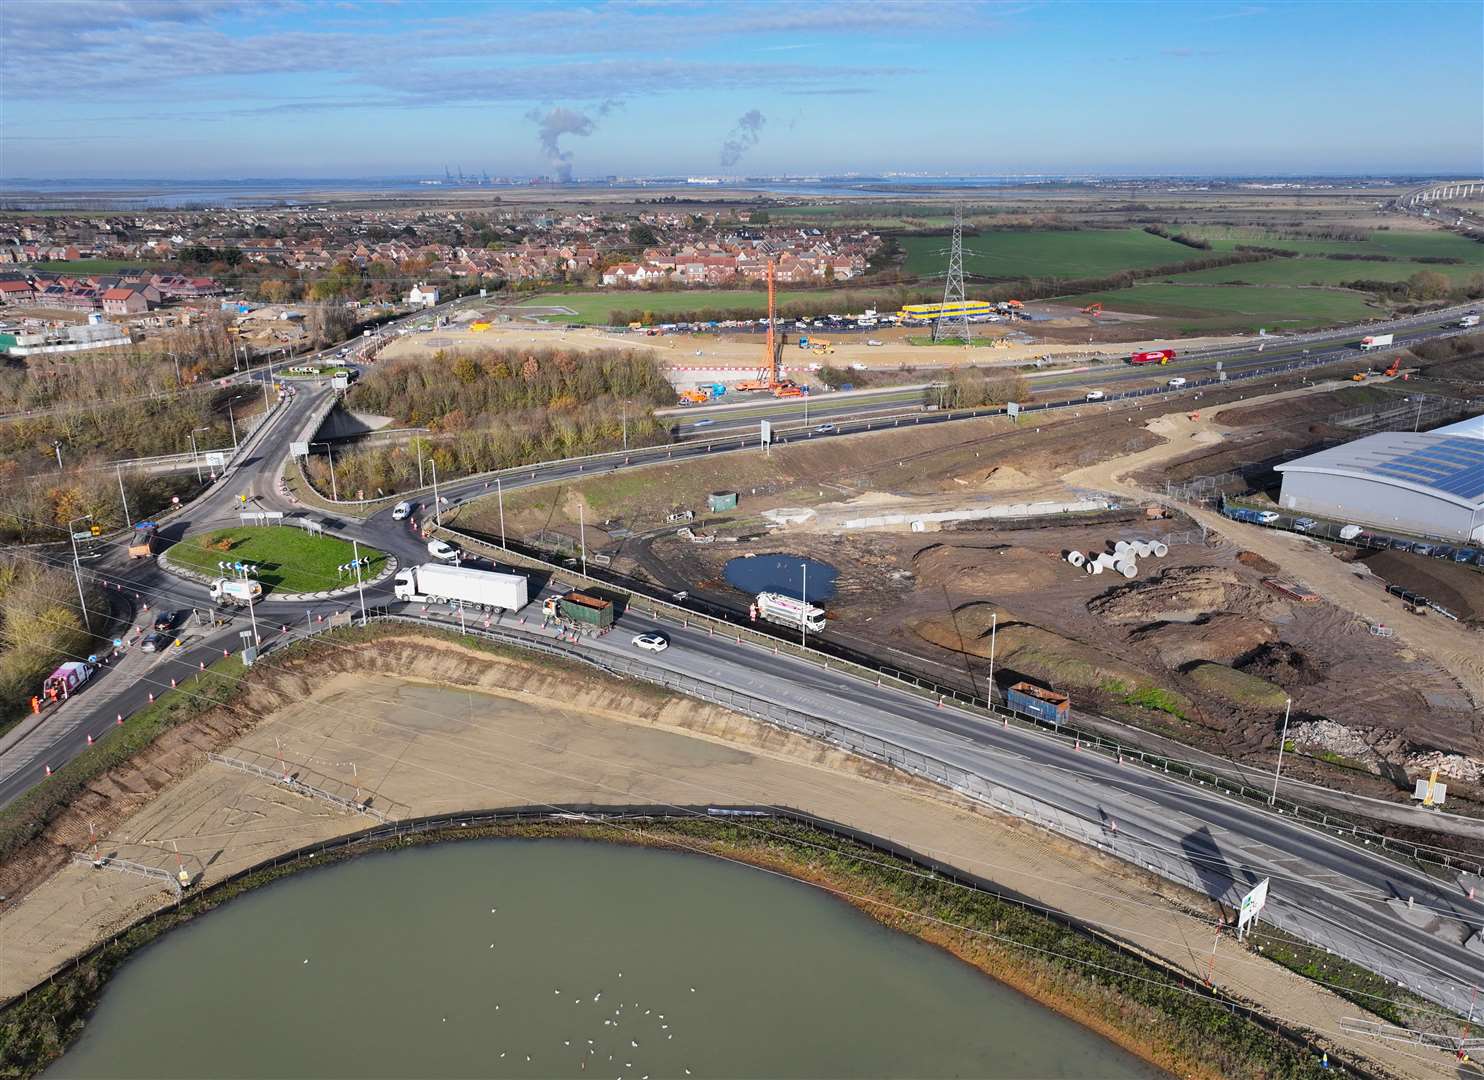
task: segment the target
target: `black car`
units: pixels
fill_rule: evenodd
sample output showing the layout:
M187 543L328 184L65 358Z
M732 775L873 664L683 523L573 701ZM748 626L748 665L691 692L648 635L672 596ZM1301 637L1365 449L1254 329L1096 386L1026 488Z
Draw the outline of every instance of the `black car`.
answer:
M158 615L154 621L153 628L155 631L164 632L170 631L174 627L177 617L174 612L163 612Z

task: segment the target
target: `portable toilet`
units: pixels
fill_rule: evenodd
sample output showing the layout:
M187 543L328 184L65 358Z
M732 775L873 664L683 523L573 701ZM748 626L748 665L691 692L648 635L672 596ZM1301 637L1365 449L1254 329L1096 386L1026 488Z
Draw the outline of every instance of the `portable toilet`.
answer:
M721 512L735 510L738 505L738 493L734 491L710 492L707 502L708 510L714 512Z

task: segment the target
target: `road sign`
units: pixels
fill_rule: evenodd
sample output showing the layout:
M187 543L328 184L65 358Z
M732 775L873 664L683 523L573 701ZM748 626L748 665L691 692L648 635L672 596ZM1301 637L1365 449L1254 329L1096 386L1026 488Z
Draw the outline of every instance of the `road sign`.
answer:
M336 390L343 390L348 389L349 384L349 380L348 376L342 375L336 375L332 377L332 388Z
M91 540L94 534L90 531L78 531L71 534L72 541L84 541Z
M1246 926L1257 918L1266 903L1270 879L1264 878L1247 894L1241 899L1238 921L1238 935L1242 935Z
M771 422L763 419L760 423L760 445L765 447L770 446L773 439Z
M226 455L222 452L210 452L205 455L206 464L211 468L224 468L226 461Z
M296 441L291 443L291 455L297 457L307 457L309 454L309 442L300 442Z
M1006 411L1008 416L1013 419L1019 416L1021 409L1020 404L1016 402L1009 402L1006 406Z

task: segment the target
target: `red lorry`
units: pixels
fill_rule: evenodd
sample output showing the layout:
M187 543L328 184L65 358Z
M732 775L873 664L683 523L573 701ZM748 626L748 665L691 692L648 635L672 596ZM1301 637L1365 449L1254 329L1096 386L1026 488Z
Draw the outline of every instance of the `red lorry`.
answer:
M1165 364L1172 360L1176 357L1176 351L1169 349L1152 351L1136 352L1132 354L1129 361L1132 365Z

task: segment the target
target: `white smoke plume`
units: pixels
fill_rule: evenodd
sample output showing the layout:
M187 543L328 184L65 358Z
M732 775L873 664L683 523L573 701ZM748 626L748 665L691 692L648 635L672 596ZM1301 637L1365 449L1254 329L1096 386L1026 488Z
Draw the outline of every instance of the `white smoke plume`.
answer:
M766 123L766 118L758 109L752 109L740 117L729 135L722 145L720 159L722 166L727 167L736 165L747 151L757 144L760 138L761 130Z
M535 110L528 112L525 117L538 125L538 138L544 155L559 180L568 183L572 178L571 151L562 149L560 139L564 136L586 137L595 130L595 121L583 113L563 107L554 107L545 113Z

